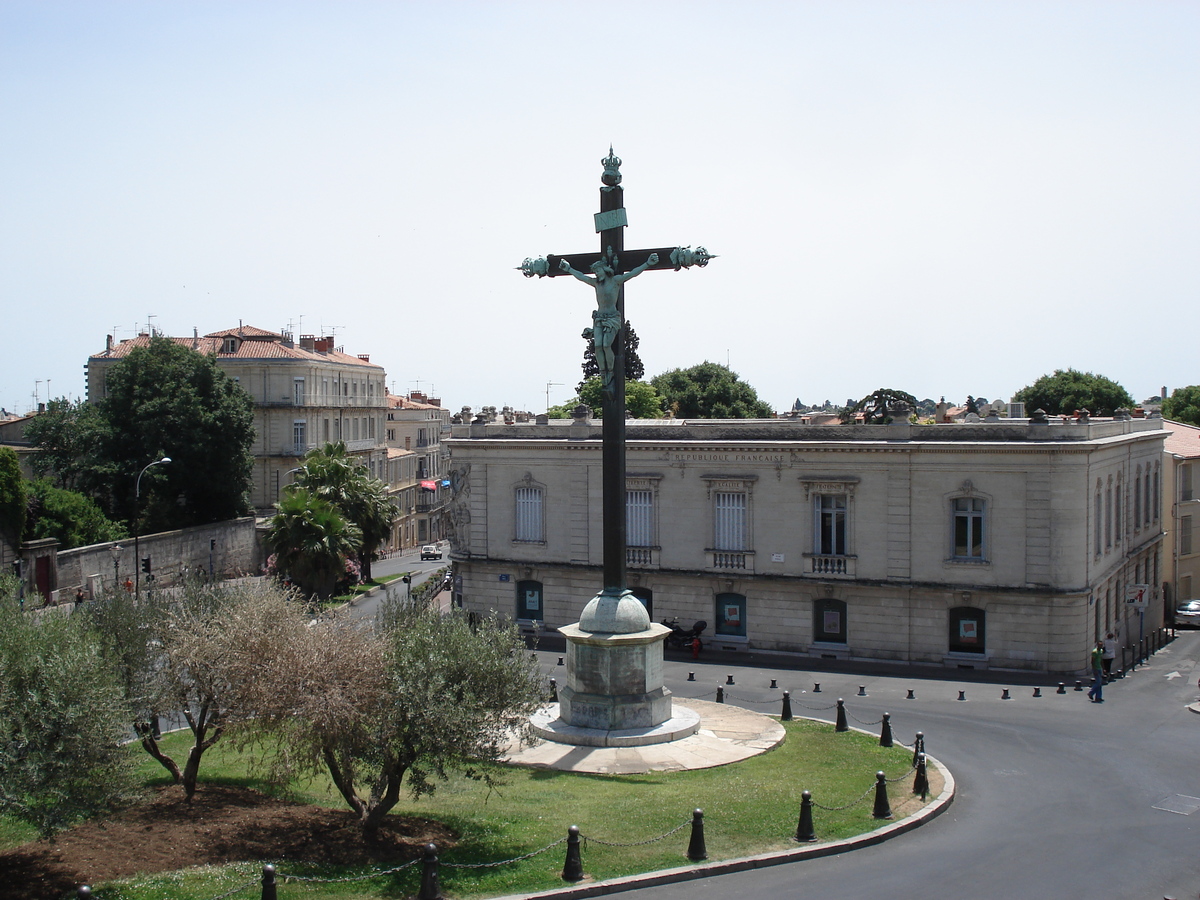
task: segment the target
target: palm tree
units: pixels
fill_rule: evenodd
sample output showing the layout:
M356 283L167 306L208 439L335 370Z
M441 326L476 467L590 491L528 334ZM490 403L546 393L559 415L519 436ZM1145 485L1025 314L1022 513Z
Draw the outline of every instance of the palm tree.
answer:
M325 599L332 596L338 578L345 570L345 558L357 551L362 542L362 534L359 528L345 517L331 504L303 488L291 488L276 505L277 513L272 519L266 541L276 555L276 565L280 572L286 575L307 595Z
M371 580L371 560L380 546L389 539L397 511L388 498L386 485L382 481L370 477L365 468L347 452L344 442L328 443L307 453L302 468L293 483L335 507L347 519L356 525L361 534L361 542L356 551L364 580Z

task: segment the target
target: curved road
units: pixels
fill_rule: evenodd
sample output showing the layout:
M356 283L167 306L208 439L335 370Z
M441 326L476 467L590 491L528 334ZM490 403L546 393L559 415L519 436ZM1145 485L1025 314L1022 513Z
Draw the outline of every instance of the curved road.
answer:
M832 719L832 712L810 712L802 704L824 705L842 696L852 717L873 722L888 710L897 737L909 743L917 730L925 732L928 752L948 766L957 780L957 797L946 813L910 834L844 855L637 890L629 895L644 900L774 900L778 898L1011 900L1015 898L1077 898L1081 900L1195 898L1200 894L1200 798L1200 772L1200 717L1186 706L1196 701L1200 632L1179 632L1178 639L1129 676L1106 687L1104 704L1090 703L1082 691L1058 695L1044 684L1041 698L1032 698L1033 687L1011 685L1011 700L1000 700L1003 683L937 681L916 677L880 677L789 669L761 669L666 660L666 683L678 697L701 697L734 673L736 686L725 688L732 699L765 700L791 688L797 714ZM543 667L553 676L557 654L542 653ZM822 694L810 695L813 681L821 681ZM857 697L858 685L866 685L868 697ZM695 670L697 681L687 682L687 672ZM911 687L917 699L904 699Z

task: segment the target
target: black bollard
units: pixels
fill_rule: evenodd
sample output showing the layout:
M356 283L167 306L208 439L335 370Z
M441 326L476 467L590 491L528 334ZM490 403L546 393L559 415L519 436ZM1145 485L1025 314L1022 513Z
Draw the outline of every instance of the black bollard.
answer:
M965 694L965 690L960 690L957 700L962 701L966 700Z
M929 784L927 774L927 767L925 753L920 753L918 759L916 775L914 779L913 790L913 794L919 794L922 800L925 800L929 791Z
M703 811L695 808L693 815L691 834L687 851L687 858L694 862L702 861L707 858L703 820Z
M722 686L718 686L716 693L716 703L724 703L724 692Z
M417 900L442 900L443 896L440 890L438 867L437 845L431 842L425 845L423 854L421 882Z
M558 702L557 684L555 678L551 677L549 680L550 694L550 702L554 703Z
M821 691L820 683L814 683L813 693L820 693Z
M920 756L924 750L924 737L923 732L920 731L916 732L913 746L914 750L912 764L914 767L918 765Z
M906 699L910 700L915 699L914 689L908 689Z
M1042 696L1040 687L1035 687L1032 696L1035 698L1039 698Z
M844 705L844 700L839 698L837 702L836 722L835 729L836 732L844 732L849 730L846 711Z
M771 689L777 689L777 684L776 679L771 679L769 687Z
M693 672L689 672L688 676L687 681L692 682L696 681L695 680L695 673Z
M890 714L886 712L882 716L882 724L879 742L881 747L893 747L893 737L890 722Z
M1056 694L1065 694L1066 690L1065 683L1060 682L1057 689Z
M811 793L807 790L802 792L802 802L798 825L794 840L798 842L816 842L816 838L813 823Z
M727 678L726 685L734 685L735 683L734 678L732 674L727 674Z
M92 893L90 886L86 885L82 885L77 888L77 896L78 900L90 900Z
M793 715L790 698L790 692L784 690L782 701L781 721L789 721L793 720Z
M581 858L579 830L578 826L572 825L568 830L567 851L561 879L572 882L577 882L583 879L584 875Z
M880 771L876 773L876 788L873 812L873 818L880 819L889 819L893 818L887 794L886 777L884 772Z
M867 696L866 689L864 685L860 685L857 696Z
M555 665L560 666L564 666L564 658L562 657L558 657L557 664Z
M1074 691L1079 692L1083 691L1082 682L1077 680L1075 683Z
M1002 690L1002 695L1001 700L1008 700L1012 699L1010 695L1010 689L1006 688Z
M277 900L276 870L273 865L268 864L263 866L262 873L262 883L261 900Z

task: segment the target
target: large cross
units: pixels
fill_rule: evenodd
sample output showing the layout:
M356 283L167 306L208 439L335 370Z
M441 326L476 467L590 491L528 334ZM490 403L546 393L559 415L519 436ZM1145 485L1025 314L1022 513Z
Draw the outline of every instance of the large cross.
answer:
M601 161L604 167L600 192L600 211L594 215L595 227L600 236L599 252L527 258L519 268L528 277L570 275L590 283L596 291L597 306L592 334L604 386L602 406L603 520L604 593L620 594L626 590L626 511L624 282L648 270L704 267L713 256L703 248L677 247L625 251L623 240L627 219L619 169L621 162L610 149L608 157Z

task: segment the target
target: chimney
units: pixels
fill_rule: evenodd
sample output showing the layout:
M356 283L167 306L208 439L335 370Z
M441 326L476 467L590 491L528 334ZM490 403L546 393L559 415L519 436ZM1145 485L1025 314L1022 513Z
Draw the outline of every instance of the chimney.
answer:
M198 328L194 325L193 332L193 338L192 347L193 351L197 351L199 346L198 337Z
M113 342L114 340L113 335L109 334L110 335L106 335L106 353L110 353L113 349Z
M369 354L357 354L357 358L365 362L369 362L370 359Z
M306 335L302 334L300 337L300 348L307 351L314 351L316 348L316 340L314 335Z

